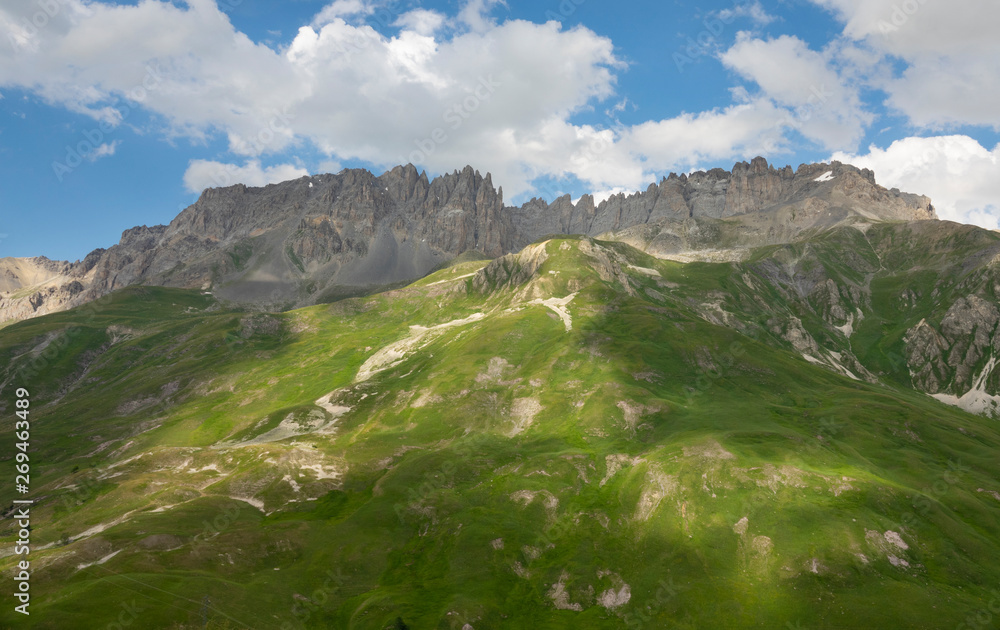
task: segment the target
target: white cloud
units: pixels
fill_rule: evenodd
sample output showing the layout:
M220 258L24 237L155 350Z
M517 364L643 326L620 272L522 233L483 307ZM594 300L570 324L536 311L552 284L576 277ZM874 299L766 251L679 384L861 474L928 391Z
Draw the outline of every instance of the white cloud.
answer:
M565 31L555 22L541 25L511 20L482 33L471 31L439 39L404 30L390 40L371 33L362 47L349 47L361 30L339 21L320 30L302 29L285 55L301 75L309 78L312 93L292 107L296 133L314 140L322 150L341 159L357 158L383 165L412 162L438 173L469 163L494 174L494 181L502 182L508 197L528 189L529 181L540 174L565 171L564 161L578 143L578 132L566 120L594 99L604 99L614 94L614 70L620 66L610 41L582 28ZM535 140L543 136L565 143L541 149ZM560 59L560 63L539 63L547 59ZM565 134L553 132L563 124Z
M616 103L611 107L605 110L605 115L609 118L615 118L615 115L625 111L630 105L633 111L637 109L636 105L630 101L629 97L626 97Z
M393 25L405 30L408 30L423 36L432 36L442 27L445 21L445 16L435 11L423 9L415 9L400 15Z
M335 19L358 15L371 15L375 9L373 4L365 0L336 0L326 6L318 13L313 17L312 24L315 27L320 27L335 20Z
M214 161L200 160L191 160L184 176L184 184L188 191L198 193L209 187L224 187L241 183L248 186L259 187L310 175L305 169L291 164L281 164L262 168L260 162L256 160L249 161L242 166Z
M781 142L783 111L765 97L742 103L725 108L694 114L686 113L671 119L647 122L636 126L628 131L623 142L634 155L643 156L649 171L660 172L694 166L703 161L714 161L736 155L750 157L771 152Z
M85 156L89 161L93 162L104 157L109 157L114 155L118 146L120 145L121 141L119 140L115 140L110 143L102 143L87 155Z
M880 86L889 94L887 104L908 116L914 125L939 128L964 125L982 125L1000 129L1000 39L996 35L996 26L1000 21L1000 4L994 0L963 0L957 4L931 0L811 0L817 4L832 10L844 24L844 35L879 52L903 60L906 67L900 74L884 80Z
M620 194L624 194L627 196L637 192L635 189L628 189L621 187L616 187L611 189L596 191L591 194L595 205L598 205L613 196ZM579 203L580 199L578 198L572 200L574 204Z
M495 21L489 14L495 5L506 6L505 0L466 0L464 5L458 15L458 20L469 27L473 32L483 32L495 25Z
M333 160L324 160L318 164L316 171L319 174L327 174L325 173L334 174L339 173L343 168L342 164Z
M775 21L777 18L767 13L759 0L755 0L752 2L737 4L731 9L724 9L718 12L718 16L724 23L728 24L738 18L749 18L756 26L765 26Z
M790 109L791 113L784 115L786 125L799 131L806 137L821 144L828 149L844 149L856 146L873 117L864 110L856 88L847 83L824 54L810 49L806 43L797 37L784 35L775 39L762 40L740 32L734 45L720 56L721 61L744 78L755 82L765 96Z
M976 224L989 229L997 229L1000 218L1000 144L990 150L966 135L911 137L893 142L888 148L869 147L868 153L860 155L836 153L831 159L871 169L875 172L878 183L884 186L930 196L940 218L959 222Z

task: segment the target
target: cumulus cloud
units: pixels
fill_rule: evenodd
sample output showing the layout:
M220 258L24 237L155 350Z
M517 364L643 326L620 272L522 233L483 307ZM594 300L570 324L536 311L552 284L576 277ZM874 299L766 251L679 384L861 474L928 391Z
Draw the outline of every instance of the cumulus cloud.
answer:
M242 166L234 164L203 160L191 160L184 176L184 185L189 192L199 193L209 187L225 187L241 183L248 186L258 187L294 179L309 175L307 170L291 164L280 164L262 168L260 161L250 160Z
M780 143L784 127L781 123L784 112L765 97L723 108L695 114L686 113L671 119L642 123L627 131L623 142L636 156L642 156L649 169L655 172L695 166L701 162L723 159L733 156L751 157L767 153Z
M423 9L415 9L400 15L393 24L402 29L411 31L419 35L426 36L432 36L444 25L445 19L444 15L436 11Z
M989 229L998 229L1000 217L1000 144L990 150L972 138L964 135L911 137L896 141L884 149L873 146L864 154L834 153L832 159L872 169L880 185L930 196L940 218L959 222L976 224Z
M478 32L482 32L495 25L495 21L490 15L492 8L497 5L506 6L505 0L467 0L458 15L458 20L466 25L472 30Z
M857 88L846 82L825 54L810 49L807 43L797 37L785 35L767 40L752 37L746 33L740 33L735 44L720 56L721 62L741 76L756 83L762 94L782 106L788 107L791 113L786 122L805 136L828 149L843 149L855 147L873 118L863 107Z
M844 36L864 44L876 51L903 61L905 67L898 75L888 78L879 86L889 94L887 104L907 116L914 125L940 128L965 125L982 125L1000 129L1000 63L1000 39L996 35L996 26L1000 21L1000 4L993 0L964 0L960 3L936 2L932 0L811 0L830 10L844 23Z

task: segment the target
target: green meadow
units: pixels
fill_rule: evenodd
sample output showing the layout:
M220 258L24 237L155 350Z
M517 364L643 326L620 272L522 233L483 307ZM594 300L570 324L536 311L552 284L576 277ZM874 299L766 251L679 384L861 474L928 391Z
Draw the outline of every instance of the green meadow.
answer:
M463 259L403 288L282 313L243 311L198 291L149 287L123 289L101 303L14 324L1 330L3 465L13 478L14 388L31 391L31 620L16 614L7 595L0 628L433 629L972 628L1000 604L1000 426L996 420L967 413L913 389L903 354L905 333L922 319L940 318L953 296L996 285L996 267L964 267L959 263L997 239L980 229L937 240L892 225L834 231L794 245L759 249L744 263L680 263L655 259L622 243L556 238L496 262ZM808 361L789 339L793 320L823 347L854 356L875 377L865 381ZM793 287L801 281L867 288L848 307L865 315L846 336L831 325L830 302ZM16 528L8 517L0 530L0 569L12 576ZM6 511L17 495L3 483L0 500Z

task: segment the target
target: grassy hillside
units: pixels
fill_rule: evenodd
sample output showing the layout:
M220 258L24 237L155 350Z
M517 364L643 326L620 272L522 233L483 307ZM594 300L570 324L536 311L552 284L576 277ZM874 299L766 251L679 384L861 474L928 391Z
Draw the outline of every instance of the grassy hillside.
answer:
M403 289L280 314L229 312L207 295L171 289L132 288L91 306L6 327L0 333L3 435L13 435L13 388L29 387L32 401L32 615L33 628L103 628L126 619L143 628L743 628L952 628L986 610L1000 582L1000 534L1000 431L995 421L950 408L913 389L884 353L934 305L918 300L912 312L893 311L899 273L922 279L919 260L886 261L891 247L872 232L859 237L846 231L789 248L768 248L741 265L658 261L624 244L556 238L501 260L459 262ZM813 290L794 291L794 282L832 279L839 286L871 286L852 306L868 313L855 335L836 334ZM791 319L824 347L851 350L876 378L868 382L804 360ZM0 548L10 550L17 533L6 518ZM0 613L0 627L22 623L7 605ZM17 498L6 484L0 492L2 506ZM15 558L7 555L0 566L9 575Z

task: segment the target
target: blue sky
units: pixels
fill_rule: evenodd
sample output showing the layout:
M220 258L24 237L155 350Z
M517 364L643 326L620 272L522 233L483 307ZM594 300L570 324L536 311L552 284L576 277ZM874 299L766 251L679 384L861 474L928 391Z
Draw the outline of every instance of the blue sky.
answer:
M168 222L206 187L242 182L254 185L358 166L378 173L408 160L434 175L472 164L503 186L508 204L531 198L637 190L669 173L724 166L761 154L778 166L836 159L875 169L879 183L932 196L941 217L997 228L1000 202L1000 51L993 29L1000 21L1000 3L988 0L941 3L930 0L778 0L703 2L496 1L338 0L331 2L258 0L103 2L80 0L0 1L0 255L77 260L94 248L112 246L127 227Z

